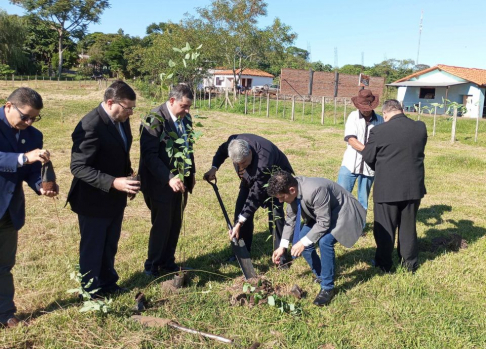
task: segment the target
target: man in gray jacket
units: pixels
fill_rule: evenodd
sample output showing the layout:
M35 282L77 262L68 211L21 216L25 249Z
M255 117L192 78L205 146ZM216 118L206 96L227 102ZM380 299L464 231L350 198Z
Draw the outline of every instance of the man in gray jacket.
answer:
M313 178L300 176L294 177L289 172L281 171L271 177L267 190L268 194L288 204L285 224L280 245L274 252L272 257L273 263L278 263L288 247L291 237L293 236L292 256L297 257L302 254L321 284L321 290L315 299L314 304L319 306L328 305L334 296L334 281L335 259L334 245L338 241L346 247L351 248L361 235L366 220L366 211L362 206L349 192L333 181L323 178ZM321 257L316 252L315 244L319 245ZM302 227L300 223L301 217L305 221Z

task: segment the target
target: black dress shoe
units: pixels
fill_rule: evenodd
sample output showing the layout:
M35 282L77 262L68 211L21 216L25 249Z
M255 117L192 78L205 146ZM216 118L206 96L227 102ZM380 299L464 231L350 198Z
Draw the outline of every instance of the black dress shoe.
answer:
M226 261L227 262L233 262L237 260L236 256L233 255L229 257Z
M321 306L328 305L331 301L334 296L334 289L328 290L321 289L321 290L313 302L314 305Z
M158 271L144 270L144 274L151 277L156 278L160 276L160 272Z
M17 316L13 316L10 318L5 322L0 323L1 327L8 328L13 328L18 326L22 323L21 320L16 317Z

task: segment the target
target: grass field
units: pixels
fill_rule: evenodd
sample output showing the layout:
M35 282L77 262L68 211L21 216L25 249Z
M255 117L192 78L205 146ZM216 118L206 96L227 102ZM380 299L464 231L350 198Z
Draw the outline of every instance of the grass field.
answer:
M262 135L277 144L286 154L298 174L336 179L345 148L342 119L337 125L319 125L320 120L291 122L277 117L269 118L203 110L191 112L201 116L203 136L196 146L197 185L188 202L184 230L181 235L176 261L198 269L190 274L189 286L176 293L163 292L158 284L166 277L154 282L142 273L150 229L149 212L140 195L127 206L116 264L121 286L131 288L132 292L114 298L113 311L106 316L78 312L81 304L65 291L76 286L68 277L78 260L79 231L76 215L67 208L63 208L72 177L69 170L71 133L79 119L98 104L103 97L96 84L60 84L46 82L37 88L46 101L42 121L35 125L44 133L45 146L51 153L61 191L58 200L37 196L26 187L27 222L19 235L19 246L14 273L18 314L31 324L11 330L0 330L0 347L9 348L223 348L227 345L167 328L159 329L144 328L130 320L136 291L143 291L151 303L145 314L174 320L188 327L233 338L235 348L247 348L256 341L265 348L486 348L486 192L484 188L486 161L486 137L482 121L478 143L474 143L474 121L460 119L458 126L457 143L450 145L450 120L439 117L437 137L429 137L426 153L426 184L428 193L422 202L418 218L418 228L420 247L420 267L414 276L399 269L391 274L383 274L370 266L375 246L371 230L350 250L336 244L337 262L337 295L329 307L318 308L311 304L320 285L312 283L312 276L304 260L300 257L288 271L279 271L272 267L270 259L272 246L263 209L257 212L253 256L253 262L259 275L286 291L296 282L309 294L297 303L303 314L298 318L263 304L252 308L230 305L231 295L241 292L241 272L235 263L223 262L230 256L224 220L212 188L202 180L203 173L209 169L214 151L230 134L247 132ZM238 188L238 178L228 161L218 173L218 183L222 196L231 215ZM151 108L151 101L139 97L137 111L131 120L134 139L131 155L133 167L137 168L139 156L139 139L137 132L140 116ZM453 252L443 247L434 251L431 239L457 233L467 240L468 248ZM11 86L0 85L0 100L11 92ZM373 222L372 208L366 220ZM431 118L424 117L429 128L432 124ZM296 302L291 296L285 296L287 302Z

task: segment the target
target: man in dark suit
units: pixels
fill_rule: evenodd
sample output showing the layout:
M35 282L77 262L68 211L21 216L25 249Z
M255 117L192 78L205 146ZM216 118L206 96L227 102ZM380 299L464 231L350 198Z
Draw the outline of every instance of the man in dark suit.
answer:
M145 274L156 277L162 272L172 272L182 269L175 262L175 254L181 228L184 211L188 196L188 191L192 193L195 183L195 165L192 146L193 142L192 121L189 111L192 104L193 95L188 85L180 84L172 89L167 102L152 110L145 123L141 126L140 149L141 153L140 164L141 189L146 203L151 212L152 227L150 233L147 259L144 266ZM178 157L183 154L183 158Z
M57 191L44 191L41 187L41 163L49 161L49 151L41 149L43 145L43 134L31 125L41 119L40 111L43 107L42 97L35 91L29 88L23 87L16 90L9 96L5 105L0 108L0 257L0 326L9 327L15 327L21 322L15 315L16 309L14 301L14 283L11 271L14 265L17 248L18 232L25 223L25 200L22 183L25 181L36 193L51 197L57 195Z
M254 226L254 214L259 207L269 208L269 229L273 234L274 249L280 245L284 223L284 218L283 204L276 199L267 200L269 197L264 187L274 171L282 170L293 173L293 169L284 153L274 144L265 138L252 134L231 135L227 141L220 145L213 158L212 167L203 177L207 180L216 180L216 172L229 156L232 160L235 170L241 180L239 191L235 206L234 227L230 237L242 238L249 251L251 250ZM287 261L284 255L280 262L280 266L286 266Z
M394 246L396 229L398 228L398 253L401 264L410 271L415 271L418 266L418 253L416 223L416 218L421 200L426 193L424 182L424 151L427 140L427 132L425 124L421 121L414 121L406 117L400 104L397 100L386 100L383 105L383 115L385 123L377 126L371 130L370 137L362 153L364 159L371 169L375 171L374 204L374 235L377 246L374 265L389 273L392 266L392 253Z
M97 294L102 295L126 291L116 284L119 278L114 266L123 217L128 194L132 199L139 189L140 182L126 178L133 173L129 155L132 139L129 118L136 104L136 96L132 88L122 81L116 81L105 91L104 100L100 105L83 117L76 127L72 135L73 143L70 168L74 177L67 200L70 204L73 211L78 214L81 238L80 243L80 273L85 274L83 281L85 285L93 278L92 284L86 288L89 292L98 288Z
M337 241L346 247L351 248L362 234L366 218L366 211L358 201L345 189L333 181L323 178L315 178L299 176L293 177L289 172L281 171L271 177L267 190L269 194L280 201L288 203L284 229L281 245L273 252L272 260L277 264L288 248L290 240L293 236L293 243L291 251L292 256L297 257L302 254L320 283L321 289L313 303L318 306L328 305L334 296L335 255L334 246ZM320 253L320 258L317 253L315 245L319 245ZM301 227L301 217L305 224Z

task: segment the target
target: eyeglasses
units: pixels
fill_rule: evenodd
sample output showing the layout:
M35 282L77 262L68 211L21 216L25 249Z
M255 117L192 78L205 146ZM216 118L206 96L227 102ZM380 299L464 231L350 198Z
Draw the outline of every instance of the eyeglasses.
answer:
M120 105L124 111L125 111L129 110L133 112L134 111L136 107L126 107L124 106L120 103L116 102L116 104Z
M32 117L29 115L24 114L12 103L11 103L14 108L16 109L19 114L22 121L26 122L30 121L33 123L41 120L41 118L42 118L40 114L38 116Z

